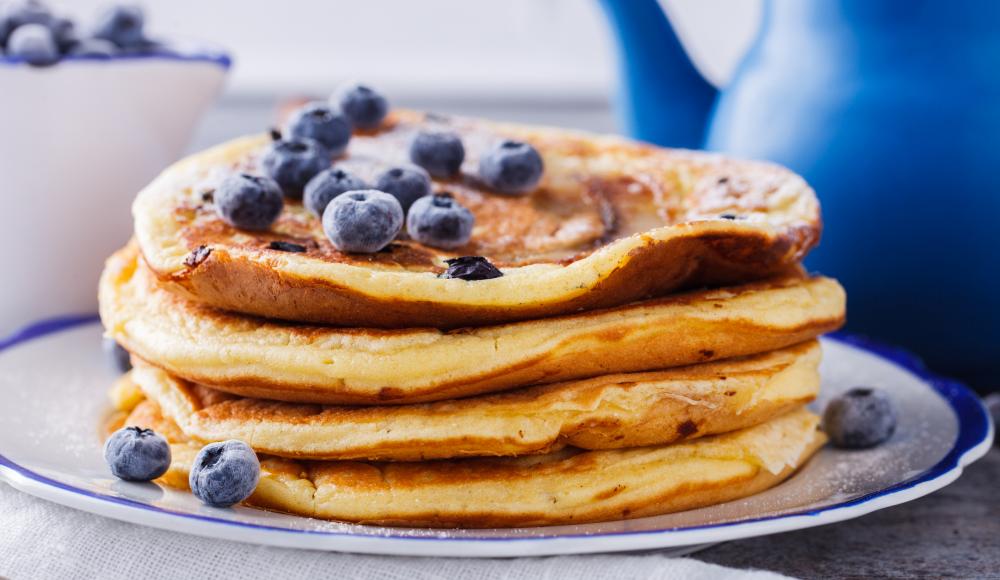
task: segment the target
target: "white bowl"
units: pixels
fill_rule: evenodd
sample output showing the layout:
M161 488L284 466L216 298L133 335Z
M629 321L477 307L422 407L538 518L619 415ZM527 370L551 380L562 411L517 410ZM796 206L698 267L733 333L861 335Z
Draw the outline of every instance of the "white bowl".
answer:
M106 60L79 58L65 60L52 67L38 68L0 59L0 190L2 197L3 224L0 229L4 276L0 289L0 337L26 322L47 316L95 311L97 280L105 257L128 240L132 229L130 204L137 191L182 154L200 117L214 101L223 85L231 61L223 52L199 52L116 57Z

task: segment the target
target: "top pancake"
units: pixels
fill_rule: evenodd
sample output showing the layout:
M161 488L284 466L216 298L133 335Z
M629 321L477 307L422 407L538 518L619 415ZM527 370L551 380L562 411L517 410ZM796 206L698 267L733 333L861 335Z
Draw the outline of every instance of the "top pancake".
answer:
M261 136L236 140L187 159L168 169L140 194L133 207L136 236L148 265L169 288L215 307L274 318L352 326L399 328L421 326L445 328L506 322L618 305L685 287L730 284L769 276L800 260L819 239L819 206L811 189L799 176L774 165L727 159L716 155L656 148L608 136L395 111L378 131L354 135L345 157L334 163L369 180L388 166L405 162L409 141L417 129L447 129L461 134L467 154L460 178L435 181L435 191L449 191L476 216L476 225L468 245L448 253L402 237L380 253L366 255L338 253L322 232L321 221L296 202L289 203L272 229L264 233L241 232L225 224L215 213L210 196L219 181L235 171L256 172L268 138ZM475 179L479 154L504 137L534 144L544 158L545 172L538 189L523 198L493 194ZM502 269L504 277L473 282L438 278L449 257L481 254ZM294 242L307 248L302 254L268 249L272 241Z

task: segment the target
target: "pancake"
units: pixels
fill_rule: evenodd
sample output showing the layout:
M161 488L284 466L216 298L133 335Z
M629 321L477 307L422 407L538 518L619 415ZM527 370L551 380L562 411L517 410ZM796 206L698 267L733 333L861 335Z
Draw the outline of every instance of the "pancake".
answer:
M379 525L418 527L523 527L619 520L663 514L725 502L755 494L780 483L802 465L824 444L826 437L818 429L819 417L801 408L754 427L673 445L617 450L582 451L570 448L546 455L512 458L485 458L395 463L297 460L261 455L261 480L246 504L309 517ZM154 429L172 442L172 465L159 482L185 490L189 469L200 447L185 440L180 429L164 416L154 402L146 400L134 409L124 424Z
M844 290L833 280L796 274L733 288L684 294L606 310L499 326L444 331L433 329L386 330L333 328L288 324L224 313L187 300L160 288L152 274L138 262L135 249L130 247L111 257L102 276L100 292L101 316L108 334L136 356L184 379L244 396L302 402L334 404L399 404L449 399L531 385L604 375L666 368L769 351L803 342L840 326L844 318Z
M341 407L296 404L237 397L178 379L155 367L139 364L129 377L191 439L204 443L240 438L259 452L285 457L409 461L474 456L517 456L552 452L568 445L586 449L623 448L667 444L756 425L811 401L818 394L820 349L816 340L786 349L749 357L649 373L621 374L517 390L502 394L407 406Z
M265 135L238 139L189 158L169 168L142 192L134 202L135 234L148 264L169 289L215 307L265 317L348 326L394 328L479 326L615 306L685 288L728 285L772 276L801 260L818 241L821 228L819 206L813 191L798 175L778 166L689 151L667 150L610 136L395 111L378 131L354 135L345 157L336 164L371 181L388 166L406 161L409 140L418 129L446 129L461 134L468 154L460 178L435 181L435 191L448 190L476 216L471 242L449 253L403 238L378 253L365 255L339 253L323 234L320 221L296 202L290 202L272 229L264 233L241 232L225 224L215 213L211 195L219 182L234 171L258 171L259 159L269 140ZM497 196L475 179L480 152L505 137L531 142L544 157L545 173L538 189L525 197ZM502 269L503 277L473 282L438 277L446 268L443 260L464 255L483 255ZM292 253L269 248L274 241L298 243L305 251Z

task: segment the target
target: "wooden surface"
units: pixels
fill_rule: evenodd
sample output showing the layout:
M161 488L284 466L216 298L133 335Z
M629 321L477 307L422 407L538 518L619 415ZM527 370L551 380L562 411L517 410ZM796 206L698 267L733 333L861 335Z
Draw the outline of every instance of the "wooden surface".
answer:
M849 521L810 529L722 544L693 555L697 559L731 567L763 569L802 578L868 579L873 578L1000 578L1000 448L994 447L986 456L968 468L956 482L924 498Z

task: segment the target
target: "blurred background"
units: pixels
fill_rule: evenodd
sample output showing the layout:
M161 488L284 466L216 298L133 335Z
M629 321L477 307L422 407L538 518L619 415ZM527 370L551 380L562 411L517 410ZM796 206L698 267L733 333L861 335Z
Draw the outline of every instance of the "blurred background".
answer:
M288 0L255 4L237 0L144 0L151 35L210 40L234 54L234 66L223 97L205 119L190 147L195 150L272 123L276 101L299 95L325 96L344 79L358 79L378 87L398 105L410 107L604 131L617 131L612 105L616 72L613 40L598 3L590 0L515 0L493 1L432 0L379 0L349 1ZM706 76L724 84L753 38L760 19L761 3L755 0L672 0L664 2ZM108 2L100 0L75 0L60 7L87 23Z

